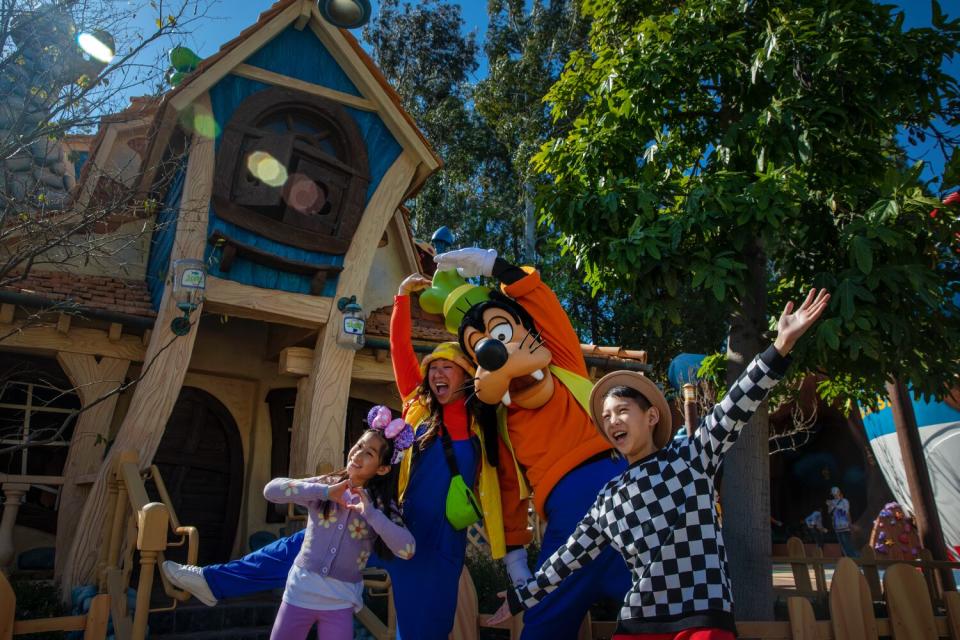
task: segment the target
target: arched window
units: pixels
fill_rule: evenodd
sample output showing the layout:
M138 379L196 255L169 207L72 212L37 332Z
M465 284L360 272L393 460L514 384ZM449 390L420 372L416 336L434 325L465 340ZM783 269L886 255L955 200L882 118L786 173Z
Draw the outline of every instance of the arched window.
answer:
M334 254L345 254L362 215L369 178L366 148L356 125L341 106L329 100L289 89L275 87L260 92L246 99L237 109L225 129L218 156L213 195L214 210L219 217L265 237L296 247Z

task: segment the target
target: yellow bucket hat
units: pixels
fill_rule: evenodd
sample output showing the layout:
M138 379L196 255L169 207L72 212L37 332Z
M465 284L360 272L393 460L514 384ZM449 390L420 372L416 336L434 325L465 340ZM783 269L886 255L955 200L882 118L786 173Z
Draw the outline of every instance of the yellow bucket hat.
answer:
M465 355L457 342L442 342L431 353L424 357L420 365L421 374L425 377L429 366L431 362L442 359L452 361L466 371L469 376L475 375L475 367Z

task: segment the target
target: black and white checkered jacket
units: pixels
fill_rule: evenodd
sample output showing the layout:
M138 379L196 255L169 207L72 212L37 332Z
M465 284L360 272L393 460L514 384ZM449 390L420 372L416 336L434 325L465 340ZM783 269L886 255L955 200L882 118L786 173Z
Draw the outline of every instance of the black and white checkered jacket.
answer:
M514 614L534 606L570 574L597 557L605 546L612 545L624 558L632 573L632 587L625 597L619 616L618 633L670 633L693 627L713 627L735 631L731 591L723 541L714 506L714 477L726 451L734 444L743 426L784 373L789 362L772 346L754 359L708 416L703 417L693 437L673 440L668 446L632 464L622 475L608 483L568 541L544 562L531 581L508 592L508 601Z

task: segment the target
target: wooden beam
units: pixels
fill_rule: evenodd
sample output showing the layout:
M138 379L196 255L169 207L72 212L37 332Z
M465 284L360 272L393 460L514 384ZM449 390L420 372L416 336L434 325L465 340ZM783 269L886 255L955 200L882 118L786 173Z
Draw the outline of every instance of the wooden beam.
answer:
M398 238L401 249L401 254L408 273L413 273L419 270L420 266L415 247L412 235L408 229L406 219L399 207L392 217L392 223L395 232Z
M292 4L252 34L209 68L202 71L201 75L173 97L170 104L177 112L181 111L193 103L240 64L269 42L300 17L302 6L308 0L301 0L301 2Z
M302 31L309 22L311 15L310 7L308 3L301 3L301 12L294 25L297 31Z
M72 526L77 520L89 493L90 485L77 483L79 478L97 471L106 451L110 427L118 399L120 394L109 395L124 383L131 361L104 357L98 362L96 356L62 352L57 354L57 360L79 396L82 406L86 407L104 397L108 397L80 414L74 427L74 432L63 471L64 481L57 517L57 524L55 575L60 575L66 563L75 530Z
M413 125L405 119L400 110L346 40L343 34L323 19L315 3L312 3L311 9L313 14L310 24L311 28L361 93L378 106L378 112L387 127L404 149L413 154L416 159L414 163L414 171L421 162L431 173L440 167L439 161L418 134ZM410 188L412 177L405 186L405 190Z
M123 329L123 325L120 323L111 323L108 332L108 339L112 342L117 342L121 338Z
M342 463L342 450L346 413L355 356L355 351L338 346L336 341L339 321L328 322L318 335L312 369L304 393L298 395L291 445L290 477L301 477L310 473L316 464L326 462L336 466ZM344 260L345 268L338 279L335 299L346 296L362 294L365 290L379 239L397 208L415 172L417 161L412 152L404 151L387 171L368 204ZM334 308L331 312L331 319L340 312Z
M279 375L308 376L312 370L313 364L314 350L309 348L295 347L290 347L283 349L280 353L278 371Z
M114 461L121 452L132 450L138 453L141 469L152 461L179 393L190 362L197 333L198 321L203 311L202 304L193 314L194 321L187 336L175 336L170 328L171 319L181 315L173 301L170 288L165 287L153 333L145 357L149 367L135 388L128 410L106 459L100 467L99 474L75 526L76 534L61 580L62 593L69 593L73 586L86 583L93 577L99 548L102 544L103 524L108 516L107 480ZM211 197L214 168L214 140L195 132L191 142L181 203L170 261L187 258L202 259L206 243L209 203ZM212 115L209 95L203 95L194 106L199 111Z
M205 305L208 311L232 316L313 329L325 324L330 315L332 304L331 298L285 292L250 286L208 275Z
M331 100L358 109L371 112L377 112L377 106L368 99L325 87L244 63L236 66L232 71L234 75L276 86L290 88Z
M373 355L365 353L358 353L354 356L351 376L352 380L367 382L395 382L391 363L385 359L380 359ZM309 376L314 365L314 350L309 348L295 347L291 347L281 350L278 371L280 375L301 376Z
M64 335L68 334L70 330L71 320L71 316L60 312L58 318L56 327L58 332Z
M57 353L62 352L95 356L102 356L134 361L143 361L145 349L139 337L126 335L115 341L110 340L106 331L86 328L73 328L65 335L52 325L22 326L15 325L0 325L0 335L6 336L0 343L0 347L29 348Z
M12 324L15 314L16 308L14 304L4 304L0 305L0 324Z

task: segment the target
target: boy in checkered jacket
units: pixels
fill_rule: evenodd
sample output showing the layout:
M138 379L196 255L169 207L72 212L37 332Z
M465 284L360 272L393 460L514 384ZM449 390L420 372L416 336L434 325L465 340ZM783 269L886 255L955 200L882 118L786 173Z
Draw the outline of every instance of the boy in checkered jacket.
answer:
M624 371L609 373L594 386L590 402L593 419L599 430L630 463L626 472L608 483L569 539L543 564L530 581L509 589L506 602L489 622L496 623L537 604L567 576L591 561L609 544L619 551L632 571L632 589L625 595L614 640L732 640L735 636L733 605L724 546L713 503L715 473L744 425L784 373L789 363L787 356L798 339L814 324L826 307L830 297L826 290L812 291L796 312L789 302L778 322L778 334L775 343L754 359L724 397L702 420L692 438L671 440L671 415L668 403L654 383L639 373Z

